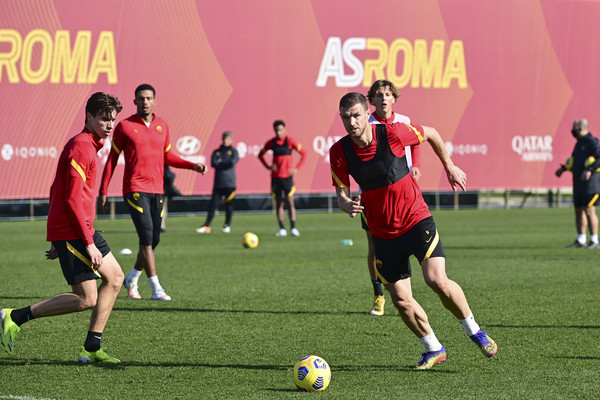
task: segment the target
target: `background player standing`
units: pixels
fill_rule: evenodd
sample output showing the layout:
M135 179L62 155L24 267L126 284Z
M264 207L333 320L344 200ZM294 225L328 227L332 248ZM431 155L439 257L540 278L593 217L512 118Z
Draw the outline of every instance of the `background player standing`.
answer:
M218 149L214 150L211 156L211 165L215 170L215 174L212 195L205 224L200 228L196 229L196 233L211 233L210 225L222 196L225 202L226 218L222 231L229 234L233 211L233 200L236 194L236 183L235 166L239 159L238 151L232 146L233 142L233 134L229 131L225 131L222 136L222 144Z
M207 167L201 163L194 164L179 157L171 152L169 128L165 120L152 113L156 103L155 90L151 85L143 84L136 88L134 103L137 109L137 113L122 121L116 126L112 142L112 146L103 174L99 194L100 207L104 208L107 200L107 189L120 155L123 151L125 160L125 169L123 181L123 195L139 237L139 249L135 265L124 281L130 298L139 299L138 280L141 273L145 271L152 289L152 300L172 300L160 284L156 271L154 251L160 240L160 233L164 196L164 164L177 168L192 169L204 175Z
M410 124L412 120L407 116L393 112L393 106L399 96L398 90L394 84L387 80L377 80L370 88L367 96L369 103L375 107L375 112L370 115L369 120L369 124L388 124L397 122L400 123ZM361 223L367 237L368 243L368 248L367 263L370 276L374 291L375 298L371 309L370 314L379 316L384 315L385 298L383 294L383 287L377 276L375 249L374 249L372 237L368 227L368 220L365 212L362 212ZM416 181L421 177L420 166L420 148L417 144L410 146L405 146L406 159L409 170Z
M13 354L15 337L24 323L36 318L72 313L92 309L88 334L78 357L79 361L85 363L95 362L120 363L118 359L108 356L101 347L102 335L121 287L124 275L122 270L103 237L94 229L96 185L96 167L97 153L103 146L103 141L109 134L122 107L117 98L105 93L96 92L87 100L85 128L67 142L59 158L55 178L50 191L50 206L47 223L47 240L52 243L45 256L51 260L58 258L66 281L72 288L72 293L63 293L21 309L0 309L2 343L8 353ZM98 287L95 280L99 278L103 281Z
M284 122L280 120L276 120L273 124L274 131L276 136L265 143L258 156L263 165L271 171L271 184L272 194L276 202L277 216L279 225L279 229L275 236L287 236L287 232L284 225L284 202L288 207L289 216L291 227L290 232L292 236L299 236L300 233L296 227L296 211L294 201L295 188L293 180L293 176L305 161L306 154L301 145L292 138L286 135L286 127ZM292 167L293 161L292 150L297 151L301 157L296 167ZM265 159L265 153L270 150L274 153L270 166Z
M399 124L373 126L368 123L369 113L366 99L362 94L354 92L341 97L339 108L342 121L348 134L331 147L330 154L332 177L340 208L352 217L366 209L376 253L378 274L404 322L426 347L416 368L427 369L446 360L446 351L433 332L425 312L413 297L410 279L411 273L409 257L414 254L421 264L425 282L436 292L443 304L462 324L467 334L479 347L485 356L491 357L497 353L497 345L486 333L481 331L474 318L461 287L446 276L444 252L435 223L414 179L409 172L404 152L404 146L428 141L443 165L452 188L456 190L457 186L465 190L466 174L454 165L438 132L434 128ZM362 189L363 208L359 199L352 200L350 196L350 174Z
M562 165L555 173L559 178L565 170L572 171L573 193L576 220L577 238L569 247L576 247L598 248L598 217L596 213L596 206L600 197L600 174L596 172L600 165L600 147L598 139L589 132L589 125L587 119L578 119L573 122L571 133L577 141L573 150L569 167ZM589 227L590 240L586 247L586 232Z

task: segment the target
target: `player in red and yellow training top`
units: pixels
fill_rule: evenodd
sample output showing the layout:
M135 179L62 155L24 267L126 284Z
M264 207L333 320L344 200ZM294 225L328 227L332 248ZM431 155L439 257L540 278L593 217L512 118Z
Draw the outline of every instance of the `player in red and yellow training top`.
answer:
M405 146L429 142L444 167L451 187L456 191L458 187L465 191L466 174L454 165L439 134L434 128L401 124L372 125L368 122L370 114L366 99L362 94L354 92L344 95L340 102L340 113L347 135L333 145L330 150L332 181L335 187L339 207L353 217L366 209L375 249L378 276L392 297L393 302L404 322L426 347L416 368L427 369L446 359L446 351L433 332L425 312L412 295L409 256L414 255L420 263L426 283L436 292L443 304L462 324L465 331L487 357L491 357L497 353L497 345L486 333L481 331L475 320L461 287L446 276L444 252L436 226L413 176L409 172L404 151ZM363 194L353 201L351 197L349 176L353 177L362 189Z
M167 300L171 299L159 282L156 272L154 251L160 240L160 231L164 197L164 165L193 170L204 174L206 170L205 164L189 162L172 153L168 125L163 119L154 115L153 110L156 103L155 90L151 85L143 84L135 88L135 102L137 113L120 122L115 129L112 142L112 147L103 174L99 193L101 207L105 207L108 185L115 169L120 154L124 153L125 167L123 182L123 195L139 237L139 249L136 262L125 282L130 298L141 299L137 283L143 269L145 270L152 288L152 300Z
M72 288L72 293L63 293L23 308L0 310L2 343L8 353L12 354L14 350L14 339L24 323L33 319L78 312L92 308L88 334L78 356L79 361L85 363L95 362L120 363L118 359L108 356L101 348L102 336L124 278L121 268L104 239L93 227L95 214L96 170L97 151L103 147L103 140L108 136L122 107L118 99L105 93L96 92L88 100L86 106L86 120L84 130L68 141L59 158L55 178L50 191L50 207L47 223L47 240L52 243L45 256L51 260L58 258L66 281ZM99 278L103 281L98 287L95 280Z
M271 183L272 195L276 201L277 215L279 226L279 230L275 236L287 236L287 232L284 225L284 203L287 203L291 228L290 232L293 237L301 235L296 227L296 213L294 201L295 185L294 187L293 176L305 161L306 154L301 145L292 138L286 135L286 127L284 122L280 120L276 120L273 124L274 131L276 136L265 143L258 156L263 165L271 171ZM293 168L293 150L297 151L301 157L297 165ZM273 155L271 165L266 161L265 154L268 150L272 151Z

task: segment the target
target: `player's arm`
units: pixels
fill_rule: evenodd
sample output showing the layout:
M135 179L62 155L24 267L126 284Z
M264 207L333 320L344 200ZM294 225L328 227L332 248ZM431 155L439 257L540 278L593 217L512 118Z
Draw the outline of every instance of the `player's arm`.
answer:
M413 145L411 146L410 146L412 162L412 169L411 173L416 180L417 180L421 177L421 173L420 169L421 165L421 150L419 145Z
M350 191L350 187L336 187L336 192L338 205L341 210L349 214L350 217L354 218L358 214L362 213L364 208L361 204L360 199L360 195L354 200L352 200Z
M581 180L585 181L589 181L592 174L600 168L600 146L598 140L590 140L590 147L589 151L591 155L588 159L589 161L593 156L594 161L588 165L585 165L585 169L582 173Z
M300 159L296 165L295 169L294 167L294 172L295 172L302 167L306 160L306 156L307 154L306 152L300 143L294 143L293 148L296 151L300 154Z
M67 171L65 203L67 203L67 210L71 224L85 245L86 250L90 258L91 263L93 267L97 268L101 266L103 258L101 253L94 244L93 237L93 231L87 226L85 213L82 202L84 189L87 179L85 171L88 171L92 163L85 161L85 157L79 153L75 152L69 161L70 165Z
M268 164L265 158L265 155L267 151L271 150L271 141L268 141L263 147L260 152L259 151L258 157L261 163L269 170L273 170L274 168L274 163L271 163L271 165Z
M440 160L446 172L448 180L454 192L457 192L457 184L464 192L466 189L466 182L467 178L465 173L452 162L445 145L441 137L435 128L431 127L423 126L423 141L429 142L436 155Z
M106 163L100 183L98 203L99 207L104 210L107 200L107 190L118 162L118 158L123 150L125 141L125 136L122 129L122 125L120 122L115 128L111 142L111 148Z

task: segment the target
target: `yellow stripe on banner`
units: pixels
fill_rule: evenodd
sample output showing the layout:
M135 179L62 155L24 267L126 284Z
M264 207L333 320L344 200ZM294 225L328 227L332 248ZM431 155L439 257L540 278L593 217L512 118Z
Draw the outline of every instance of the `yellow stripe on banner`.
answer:
M588 207L592 207L597 200L599 196L599 194L595 194L594 196L588 205Z
M436 228L435 236L433 239L431 244L423 260L428 260L431 255L431 254L435 248L436 248L439 241L439 235L437 230Z
M118 154L122 153L120 152L122 151L118 148L117 147L113 140L111 143L111 145L114 151Z
M287 196L290 197L294 196L296 189L295 184L291 189Z
M164 151L166 154L169 150L170 152L171 146L171 145L170 143Z
M420 143L422 143L424 139L420 132L414 127L411 125L405 125L410 129L416 134L419 139Z
M236 191L234 191L225 199L225 203L227 203L231 201L235 196L236 195Z
M77 163L74 159L71 159L71 164L74 169L79 173L85 183L87 179L87 178L84 171L82 166Z
M83 262L99 277L101 277L97 270L93 268L90 260L82 254L76 249L67 241L66 243L67 247L67 249L71 252L79 259Z
M347 187L347 186L343 184L333 171L333 169L331 169L331 173L333 178L336 183L336 184L339 188L343 188Z
M129 199L127 199L128 204L138 211L143 214L143 208L138 206Z

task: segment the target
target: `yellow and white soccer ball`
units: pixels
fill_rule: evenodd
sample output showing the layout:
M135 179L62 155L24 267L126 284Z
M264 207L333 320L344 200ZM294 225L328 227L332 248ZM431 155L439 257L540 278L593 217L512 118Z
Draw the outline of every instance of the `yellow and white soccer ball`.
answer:
M242 240L242 244L245 248L249 248L253 249L257 247L258 247L259 241L258 236L255 234L251 232L246 232L243 236Z
M317 356L311 355L303 358L295 364L293 372L293 380L295 384L300 390L311 391L324 391L328 386L331 379L331 371L329 365L325 360Z

